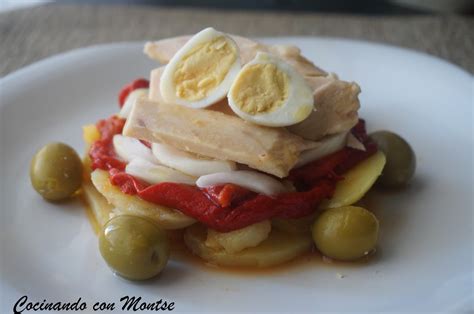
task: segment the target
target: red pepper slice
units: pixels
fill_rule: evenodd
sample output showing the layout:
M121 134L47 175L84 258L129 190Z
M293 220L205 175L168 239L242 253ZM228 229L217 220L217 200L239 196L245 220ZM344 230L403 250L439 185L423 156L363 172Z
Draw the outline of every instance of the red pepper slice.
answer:
M111 183L116 186L119 186L122 192L126 194L135 195L139 191L144 189L150 185L118 169L110 169L109 171L110 179Z
M287 179L293 182L298 191L290 193L285 193L272 197L255 193L242 187L229 184L202 189L189 185L174 183L164 183L149 185L124 172L125 164L116 158L112 143L113 135L121 133L125 120L116 117L112 117L106 120L99 121L97 125L102 138L92 145L90 153L93 169L99 168L109 170L111 183L121 188L124 193L131 194L137 194L140 198L153 203L178 209L185 214L198 220L209 227L222 232L226 232L242 228L258 222L276 217L283 218L300 218L313 213L322 200L332 197L337 181L342 179L345 172L377 151L377 146L366 136L365 125L362 119L352 132L355 136L365 144L366 151L355 150L347 147L335 153L297 169L291 171Z
M313 213L319 203L324 199L332 196L335 186L334 182L327 180L322 180L309 191L280 194L274 198L264 195L259 194L237 206L231 206L223 207L213 202L203 191L198 188L193 186L174 183L163 183L150 186L138 192L138 195L143 199L155 203L178 209L187 215L200 221L209 227L221 232L227 232L243 228L252 224L268 219L276 217L285 218L299 218Z
M119 104L119 107L122 108L129 94L133 91L140 88L149 88L149 82L148 80L143 78L139 78L128 84L122 88L119 94L118 100Z
M126 164L118 159L115 153L112 141L114 135L121 134L126 120L113 116L104 120L100 120L96 125L101 135L100 139L92 144L89 151L89 155L92 161L92 169L97 169L97 168L105 170L113 169L124 170L126 165Z
M212 201L219 205L223 207L233 206L237 205L237 204L257 195L257 193L248 190L242 187L232 184L225 184L216 186L208 187L203 190Z

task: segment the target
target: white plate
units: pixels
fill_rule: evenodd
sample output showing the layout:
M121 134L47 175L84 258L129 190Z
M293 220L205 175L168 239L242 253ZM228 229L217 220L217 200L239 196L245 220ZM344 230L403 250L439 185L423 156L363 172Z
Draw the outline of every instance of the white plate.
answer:
M1 209L0 231L1 239L1 313L11 312L14 302L23 295L34 301L74 301L81 297L91 309L95 301L116 302L124 295L139 296L149 302L162 299L176 302L175 311L223 312L292 311L438 311L472 309L473 300L472 227L472 147L472 94L473 79L468 73L444 61L422 54L388 46L344 40L308 38L274 38L267 41L297 44L315 63L347 80L357 81L363 87L361 116L367 119L369 130L388 129L403 135L413 146L418 158L417 177L408 189L394 193L380 193L375 196L380 207L377 212L381 221L380 255L370 264L356 267L328 266L316 263L313 267L292 267L284 271L249 275L222 273L180 262L171 262L158 280L137 284L113 276L100 257L95 237L78 201L57 205L43 201L31 188L28 176L29 160L39 147L50 141L63 141L82 151L81 126L117 112L117 92L123 84L139 76L146 76L156 64L142 55L142 43L121 43L81 49L47 59L11 74L1 81L0 165ZM338 279L338 273L346 276Z

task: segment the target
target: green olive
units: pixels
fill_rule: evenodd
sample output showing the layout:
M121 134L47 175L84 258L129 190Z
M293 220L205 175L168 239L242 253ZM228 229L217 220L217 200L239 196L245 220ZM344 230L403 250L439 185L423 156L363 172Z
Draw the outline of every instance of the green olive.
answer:
M30 179L33 187L44 199L55 201L64 199L70 196L80 188L82 180L82 161L74 149L67 145L62 143L50 143L41 148L34 156L30 165Z
M149 219L137 216L125 215L121 215L113 218L107 222L99 236L99 248L102 256L108 265L114 272L123 277L132 280L142 280L151 278L157 275L163 270L167 263L170 252L169 242L166 233L161 228Z
M379 131L369 135L377 144L379 148L386 156L386 164L378 181L379 184L386 187L399 187L404 185L413 177L416 166L416 157L414 152L408 143L403 138L396 134L388 131Z
M373 213L361 207L350 206L346 206L327 210L320 215L312 227L312 235L316 246L322 254L328 257L339 260L356 260L366 255L375 248L378 236L379 222Z

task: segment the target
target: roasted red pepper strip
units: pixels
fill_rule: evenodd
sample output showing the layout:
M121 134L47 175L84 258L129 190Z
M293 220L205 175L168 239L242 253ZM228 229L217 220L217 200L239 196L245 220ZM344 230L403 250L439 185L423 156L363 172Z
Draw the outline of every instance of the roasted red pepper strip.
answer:
M112 141L114 135L121 134L126 120L113 116L104 120L100 120L96 125L101 136L100 140L93 143L89 151L89 155L92 161L92 170L97 168L105 170L116 169L121 170L125 170L126 163L119 160L116 156Z
M119 104L119 107L122 108L129 94L133 91L140 88L149 88L149 81L143 78L139 78L128 84L122 88L119 94L118 100Z
M135 195L139 191L144 189L150 185L120 170L116 169L109 170L110 180L113 185L119 186L122 192L126 194Z
M297 192L285 193L272 197L255 193L241 187L229 184L203 189L188 185L175 183L162 183L149 186L145 183L123 172L124 164L115 158L115 153L112 146L113 135L121 133L124 120L113 117L106 120L101 120L97 125L101 134L101 139L92 146L90 154L93 161L93 169L97 168L109 170L111 183L120 187L123 192L129 194L136 194L141 198L147 201L177 209L210 227L221 232L226 232L242 228L258 222L276 217L283 218L299 218L313 213L321 201L332 196L337 181L342 179L342 174L363 160L377 151L376 145L367 138L363 120L352 131L355 136L365 144L366 151L345 148L331 155L292 171L288 178L297 187Z
M222 232L226 232L242 228L258 222L276 217L285 218L299 218L313 213L317 206L323 199L331 197L334 191L335 184L329 180L323 180L310 191L302 192L285 193L279 195L274 198L264 195L259 194L235 207L223 207L215 203L201 190L193 186L174 183L163 183L154 185L137 192L142 199L155 203L178 209L187 215L196 219L202 222L211 228Z
M211 200L222 207L235 206L242 202L255 196L257 193L248 190L242 187L232 184L225 184L223 185L213 186L205 188L203 190Z

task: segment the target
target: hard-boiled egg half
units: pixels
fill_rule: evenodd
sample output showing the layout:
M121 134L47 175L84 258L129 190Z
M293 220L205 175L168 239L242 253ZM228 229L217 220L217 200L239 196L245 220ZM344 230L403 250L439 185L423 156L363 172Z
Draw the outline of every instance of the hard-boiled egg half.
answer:
M166 66L160 81L160 91L163 98L168 103L181 105L193 108L203 108L213 104L225 97L241 67L238 45L226 34L219 32L212 28L206 28L195 35L180 49L176 53Z
M231 108L237 115L243 119L256 124L275 127L287 126L295 124L302 121L307 118L314 108L314 103L312 90L307 84L302 76L293 69L294 68L282 60L268 53L259 52L255 58L244 66L238 74L233 83L228 94L228 101Z

